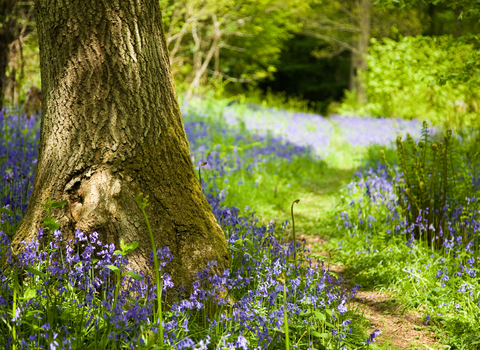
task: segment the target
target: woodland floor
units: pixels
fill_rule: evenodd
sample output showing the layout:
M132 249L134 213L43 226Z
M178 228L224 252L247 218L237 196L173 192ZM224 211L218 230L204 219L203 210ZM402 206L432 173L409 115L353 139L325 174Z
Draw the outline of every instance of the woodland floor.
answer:
M376 346L381 349L444 349L436 338L434 333L424 324L419 312L412 310L407 310L395 296L386 292L380 292L374 288L360 289L356 297L350 303L349 308L358 310L367 322L370 333L379 328L384 333L377 338ZM325 227L321 224L320 219L323 215L328 215L328 210L332 208L340 195L340 189L352 179L353 171L349 169L329 169L314 192L304 193L299 204L295 208L295 223L298 241L306 241L307 245L312 253L326 256L325 264L330 270L343 278L343 287L350 289L354 288L353 277L348 266L340 266L330 259L328 250L324 249L330 234L325 231ZM281 211L280 216L285 218L287 213Z
M399 302L393 294L386 292L380 293L373 288L365 289L361 288L354 299L349 302L349 309L355 309L369 322L369 334L376 329L380 329L383 333L378 339L376 345L381 348L386 349L443 349L432 332L424 325L423 320L419 313L410 310L406 310L405 306ZM356 285L352 282L353 276L348 272L348 267L331 264L326 260L325 268L335 273L343 279L342 286L350 290ZM298 238L306 241L312 252L321 255L328 256L328 251L321 251L317 250L327 242L319 236L305 234Z

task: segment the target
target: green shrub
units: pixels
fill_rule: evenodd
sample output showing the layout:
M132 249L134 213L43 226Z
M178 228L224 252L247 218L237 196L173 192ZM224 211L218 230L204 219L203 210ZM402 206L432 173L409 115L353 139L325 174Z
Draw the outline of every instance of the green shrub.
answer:
M446 80L435 78L443 73L454 71L458 67L464 66L473 47L469 44L461 42L450 36L435 37L435 38L418 36L416 37L405 37L399 42L386 38L381 41L372 40L367 59L368 69L360 74L368 95L368 103L364 105L357 105L355 93L347 92L345 99L339 108L339 112L343 114L359 113L374 116L397 117L409 119L416 118L429 121L435 124L445 122L450 126L454 126L469 123L478 116L480 88L470 84L458 82L451 84Z
M399 135L397 142L398 165L401 172L401 176L397 176L386 159L384 151L381 151L381 157L383 162L387 167L393 180L394 189L404 216L410 224L415 224L422 215L426 221L426 228L427 234L423 237L430 244L435 241L436 232L447 232L453 213L459 207L466 210L472 197L478 197L477 173L478 163L478 142L460 142L457 137L452 137L453 131L448 129L443 137L433 136L426 122L424 121L421 140L417 143L407 132L405 143ZM439 248L443 246L445 237L439 235L435 245ZM420 239L421 229L418 225L415 229L415 239ZM466 233L462 232L466 241Z

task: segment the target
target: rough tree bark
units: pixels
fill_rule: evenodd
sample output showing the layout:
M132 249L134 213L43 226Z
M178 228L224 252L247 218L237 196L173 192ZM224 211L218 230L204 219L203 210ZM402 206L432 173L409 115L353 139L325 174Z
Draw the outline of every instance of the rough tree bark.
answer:
M67 239L72 237L76 228L86 233L97 231L102 242L119 244L121 238L127 243L136 240L140 242L139 247L129 256L134 268L144 269L151 250L149 236L142 214L135 201L135 195L140 191L149 196L150 205L146 210L151 223L157 248L168 246L174 256L169 268L177 287L191 283L196 272L205 267L208 261L217 260L217 273L229 266L228 248L222 231L215 219L199 185L191 159L170 68L158 0L63 0L61 4L54 0L37 0L36 4L43 94L40 146L33 192L26 215L12 243L15 252L21 249L20 241L33 239L40 226L40 220L45 214L37 203L48 199L67 200L68 204L54 212Z

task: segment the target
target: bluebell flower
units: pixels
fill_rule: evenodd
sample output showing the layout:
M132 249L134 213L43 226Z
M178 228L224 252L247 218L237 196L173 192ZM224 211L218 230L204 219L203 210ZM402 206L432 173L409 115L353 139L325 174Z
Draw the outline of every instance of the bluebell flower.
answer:
M428 325L429 321L430 321L431 317L432 316L428 315L424 318L426 319L425 324L426 325Z
M249 350L247 340L242 334L240 334L235 342L235 347L238 348L245 350Z
M338 310L341 315L342 313L342 315L348 311L346 307L345 307L343 303L341 304L339 304L337 308L337 310Z
M375 338L382 334L382 331L378 329L377 329L371 333L369 337L366 341L367 344L370 344L376 341L376 339Z

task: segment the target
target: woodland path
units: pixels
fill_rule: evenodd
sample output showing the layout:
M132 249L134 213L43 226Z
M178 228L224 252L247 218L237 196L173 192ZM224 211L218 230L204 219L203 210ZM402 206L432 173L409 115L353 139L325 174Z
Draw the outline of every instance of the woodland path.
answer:
M377 338L374 348L381 349L445 349L438 342L433 332L425 325L419 313L405 308L394 295L385 292L381 293L374 288L360 289L356 298L350 302L349 309L357 309L363 316L371 334L376 329L382 330L383 334ZM352 179L354 170L350 169L333 169L329 168L319 180L314 191L304 194L300 199L300 203L295 206L295 224L298 242L305 240L311 252L326 257L325 264L330 270L343 278L343 287L351 289L355 285L353 276L348 266L338 265L330 255L325 245L331 233L332 228L326 227L320 219L326 215L331 215L331 211L340 196L340 189ZM279 217L289 217L289 212L279 212Z

